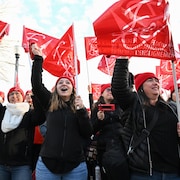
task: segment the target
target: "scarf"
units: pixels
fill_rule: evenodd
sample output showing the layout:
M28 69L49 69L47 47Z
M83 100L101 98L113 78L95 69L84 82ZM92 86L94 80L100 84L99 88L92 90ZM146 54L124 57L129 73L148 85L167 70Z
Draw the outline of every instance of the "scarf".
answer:
M7 103L6 108L6 109L1 125L1 130L5 133L6 133L18 127L21 122L23 118L23 116L29 109L29 104L25 102L21 103L17 103L15 104L9 103Z

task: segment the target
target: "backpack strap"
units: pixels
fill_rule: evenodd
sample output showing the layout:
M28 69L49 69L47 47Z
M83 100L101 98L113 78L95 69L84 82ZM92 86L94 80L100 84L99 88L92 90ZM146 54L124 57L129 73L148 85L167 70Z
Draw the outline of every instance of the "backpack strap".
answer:
M148 137L151 131L155 125L159 116L159 114L157 110L157 108L156 108L154 113L152 121L150 123L147 127L148 128L144 128L141 133L141 135L132 143L133 144L129 146L129 149L127 153L128 155L133 152L140 143L147 137Z

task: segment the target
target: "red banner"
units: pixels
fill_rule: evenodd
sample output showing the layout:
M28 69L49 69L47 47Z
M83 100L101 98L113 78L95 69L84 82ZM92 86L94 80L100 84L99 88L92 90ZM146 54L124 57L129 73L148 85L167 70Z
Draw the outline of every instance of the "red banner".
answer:
M9 24L2 21L0 21L0 42L1 40L2 39L4 35L8 35L9 34L9 30L10 26Z
M165 60L161 60L160 63L160 74L163 75L172 75L173 74L172 63L172 62L168 60L169 61ZM175 66L176 74L179 75L180 75L180 58L179 60L173 61L173 62Z
M59 40L55 46L45 59L43 63L43 68L55 76L59 76L58 77L63 75L71 77L76 75L76 64L74 63L77 63L77 69L78 75L80 72L80 63L78 59L74 59L76 58L76 55L74 53L74 43L73 26L71 25L70 27L60 40Z
M93 58L99 56L99 54L97 46L97 38L95 37L84 37L85 45L86 60L92 59Z
M168 89L172 86L173 80L174 82L173 77L172 70L167 70L167 72L165 71L161 72L161 67L162 69L161 65L160 66L156 66L156 76L159 78L161 87L164 89L170 90ZM164 64L163 66L165 66L168 64L166 64L167 62L170 63L170 61L161 61L161 64L165 63ZM178 79L180 78L180 74L179 73L175 74L177 75L177 79ZM169 67L170 65L170 64L168 65Z
M109 8L93 23L95 34L97 39L99 54L129 56L146 57L163 59L168 60L175 60L174 50L172 40L172 36L168 28L169 20L168 8L169 4L166 0L157 1L157 0L146 1L138 0L122 0L116 2Z
M25 27L24 25L23 27L23 33L22 46L27 54L28 51L29 53L29 46L30 42L32 42L37 43L37 44L41 49L43 53L43 57L45 58L51 51L54 47L58 41L59 39L53 37L46 34L41 33Z
M96 101L98 100L101 94L101 84L97 84L93 83L91 85L92 88L93 100Z
M98 65L98 69L104 73L111 76L113 75L114 67L117 56L113 55L109 56L103 56Z

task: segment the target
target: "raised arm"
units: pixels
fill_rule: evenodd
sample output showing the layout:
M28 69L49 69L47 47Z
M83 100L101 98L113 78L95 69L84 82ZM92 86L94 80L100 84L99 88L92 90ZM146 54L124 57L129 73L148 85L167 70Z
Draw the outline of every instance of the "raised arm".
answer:
M112 85L111 83L112 89L112 93L114 98L123 110L127 109L132 102L133 94L131 86L130 88L129 79L129 71L128 66L129 62L128 59L124 58L125 59L116 59L112 80Z
M34 55L32 69L31 81L32 85L32 90L34 94L39 100L42 105L45 109L48 108L49 104L49 101L51 96L51 92L47 90L47 89L42 82L42 73L43 71L42 66L43 60L42 55L40 49L37 49L39 48L35 46L34 48L32 45L32 52Z

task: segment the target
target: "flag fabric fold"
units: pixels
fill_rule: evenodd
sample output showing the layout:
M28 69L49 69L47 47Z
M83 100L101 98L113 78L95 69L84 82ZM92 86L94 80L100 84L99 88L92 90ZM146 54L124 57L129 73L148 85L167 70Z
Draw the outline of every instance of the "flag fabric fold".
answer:
M159 1L155 0L148 1L136 0L131 1L127 0L122 0L116 2L109 8L93 23L95 34L97 38L97 43L99 54L111 55L130 56L148 57L169 60L175 60L174 49L172 39L172 35L169 29L169 22L168 5L169 7L168 1L164 0Z
M73 25L71 25L64 35L60 38L54 47L45 59L43 63L43 68L53 75L58 77L63 75L71 77L74 77L76 74L75 64L74 57L74 40ZM80 63L78 59L77 61L78 75L80 72Z
M101 85L103 84L91 83L92 93L93 97L93 101L97 101L101 95Z
M37 44L41 49L43 53L43 57L45 58L51 51L54 47L58 41L59 39L56 38L40 32L27 28L24 25L23 28L23 33L22 42L22 46L27 54L29 51L29 47L30 43L37 43Z
M111 76L113 75L114 67L117 56L114 55L108 56L103 55L99 63L98 64L98 69L104 73Z
M5 35L9 35L9 33L10 25L8 23L1 21L0 22L0 42L4 36Z
M98 56L99 56L99 54L97 44L97 37L84 37L85 46L85 50L86 60L89 60Z

